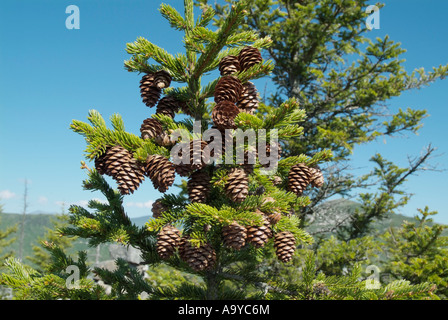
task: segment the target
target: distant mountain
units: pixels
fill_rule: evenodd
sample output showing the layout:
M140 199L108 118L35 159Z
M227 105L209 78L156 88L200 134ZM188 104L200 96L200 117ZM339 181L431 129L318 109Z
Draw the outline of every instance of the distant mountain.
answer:
M131 220L136 226L143 227L148 221L152 216L140 216L142 217L131 218Z
M338 224L341 225L347 224L349 216L362 207L359 203L345 199L337 199L324 202L316 207L313 214L310 218L313 222L309 228L308 231L314 234L330 229ZM385 232L388 228L393 227L391 228L399 227L406 221L411 223L418 221L413 217L411 217L400 214L392 214L387 218L382 220L373 222L373 229L380 233ZM445 230L445 234L448 235L448 230ZM432 225L432 223L428 223L428 225Z

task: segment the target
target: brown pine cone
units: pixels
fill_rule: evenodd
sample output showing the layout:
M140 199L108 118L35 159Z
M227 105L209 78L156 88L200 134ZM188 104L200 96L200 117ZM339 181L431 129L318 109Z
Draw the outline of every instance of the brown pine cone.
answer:
M253 115L256 109L258 108L259 104L257 89L253 83L248 81L244 84L243 85L243 90L239 100L237 104L238 108L243 112L248 113Z
M107 146L104 152L100 155L96 157L95 156L94 162L95 168L98 172L98 173L102 175L106 174L106 169L105 164L108 152L108 150L112 147L108 146Z
M154 187L159 191L163 193L173 184L175 177L175 171L174 166L168 159L163 156L159 155L149 155L146 161L145 170L145 175L149 177L153 183Z
M240 66L239 61L237 56L231 55L225 56L227 57L222 58L219 64L219 69L220 73L222 76L227 75L231 75L235 73L240 71Z
M260 248L264 246L272 236L272 230L270 226L269 222L262 212L261 213L258 209L257 212L258 213L262 216L263 220L263 225L259 226L257 225L251 226L247 228L247 241L257 248Z
M310 167L310 175L311 185L314 187L318 188L322 187L324 183L324 179L323 174L319 167L317 166L315 167Z
M159 145L166 147L168 147L172 146L176 143L168 133L164 132L161 133L155 137L155 142Z
M183 113L187 115L192 116L193 114L190 109L187 103L188 102L183 101L179 101L178 104L180 109Z
M192 203L197 202L201 203L205 202L210 192L211 185L210 180L210 176L205 172L201 171L197 171L191 174L187 183L187 187L189 198Z
M162 134L163 130L161 123L156 119L150 118L146 118L143 122L140 129L142 139L151 139L156 137L161 134Z
M225 245L236 250L240 250L246 243L247 233L247 229L236 222L233 222L232 224L225 226L222 228L222 232L223 238Z
M153 217L157 219L158 218L162 215L162 213L167 211L167 209L165 205L160 201L162 200L156 200L152 205L152 211Z
M235 103L239 101L241 94L243 90L243 86L240 80L233 76L222 76L218 81L215 88L214 95L214 100L217 104L222 101L229 101Z
M266 215L267 218L270 224L270 225L274 225L279 222L282 217L282 214L278 211L273 211L275 212Z
M241 50L238 56L240 64L241 70L246 70L253 66L254 65L262 62L262 57L260 51L256 48L248 46Z
M287 231L284 231L279 233L275 235L274 242L274 246L278 259L285 263L291 260L293 255L296 248L296 241L294 236L291 232Z
M122 147L117 145L112 147L107 147L105 152L100 156L96 158L95 162L97 171L101 174L105 174L115 178L116 174L120 171L121 166L126 163L129 162L132 156L130 152L126 149Z
M218 128L222 130L229 129L237 129L234 121L236 117L240 111L238 107L233 103L229 101L222 101L216 104L213 109L212 114L212 118L214 125Z
M143 170L141 166L128 150L118 145L113 147L107 147L105 152L100 156L95 159L95 166L97 171L101 174L105 174L110 176L117 182L119 190L121 194L129 194L134 192L139 186L144 179Z
M142 167L135 158L129 158L129 161L123 164L118 172L115 176L115 180L117 181L119 190L122 195L132 193L137 190L139 186L144 179L144 171Z
M171 257L174 253L180 242L181 237L180 236L180 231L176 228L170 225L167 225L162 228L157 236L156 250L159 256L163 259L167 259Z
M291 167L288 177L288 184L289 190L299 196L301 195L306 188L310 183L310 176L311 178L309 167L302 163L300 163Z
M161 89L155 86L154 81L154 74L147 74L142 77L142 78L140 82L140 90L142 99L146 106L151 107L155 106L155 105L160 98L161 93Z
M248 194L248 178L247 174L244 169L238 168L232 168L225 186L226 193L230 200L234 202L239 203L243 202L246 198Z
M208 243L205 244L198 247L191 245L190 241L188 241L188 237L182 237L179 246L179 255L181 259L187 263L190 267L196 271L201 271L208 270L214 267L216 260L216 253L212 246Z
M280 185L282 182L283 181L281 177L277 176L274 176L271 180L274 186Z
M157 71L154 75L154 84L157 88L162 89L167 88L170 86L172 79L171 75L166 71L164 70L159 70L161 71Z
M175 113L179 111L180 105L179 101L174 98L169 96L164 96L159 102L156 109L156 113L159 114L163 114L172 118L174 118L175 114Z

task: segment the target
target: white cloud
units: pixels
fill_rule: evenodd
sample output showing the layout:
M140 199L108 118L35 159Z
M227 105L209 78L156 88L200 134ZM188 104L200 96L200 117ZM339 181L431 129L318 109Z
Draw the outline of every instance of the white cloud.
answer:
M2 190L4 191L0 191L0 199L10 199L16 196L16 194L8 190Z
M48 199L44 196L40 196L38 199L38 203L42 205L44 205L48 203Z
M90 200L79 200L75 202L57 201L55 203L56 205L63 206L77 205L78 206L87 207ZM94 200L95 200L101 203L106 204L107 204L107 201L103 199L95 198L91 199Z
M55 201L55 204L59 206L64 206L65 207L67 203L64 201Z
M152 200L150 200L146 202L130 202L125 205L129 207L146 208L152 208L152 204L155 202Z

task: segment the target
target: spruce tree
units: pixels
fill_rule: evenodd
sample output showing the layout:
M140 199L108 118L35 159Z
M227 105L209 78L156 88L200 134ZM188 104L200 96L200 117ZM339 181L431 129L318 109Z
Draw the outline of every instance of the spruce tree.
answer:
M52 262L51 254L46 249L46 244L51 243L57 246L61 249L65 251L73 246L73 243L76 238L72 237L65 237L60 233L60 229L68 226L69 215L63 212L50 220L52 225L47 231L44 236L38 239L39 245L34 244L32 248L33 252L33 255L27 258L30 262L34 264L39 271L47 270L51 266Z
M91 200L89 206L95 213L75 205L70 208L72 228L64 228L64 234L89 238L92 245L112 240L139 248L146 264L152 265L164 262L179 269L199 274L203 281L202 285L184 284L174 292L150 291L153 296L170 296L188 297L186 291L198 298L217 299L246 296L244 292L230 290L224 285L225 281L236 281L233 275L245 275L237 281L241 283L260 276L255 268L247 268L263 258L263 247L275 246L279 259L285 262L289 261L297 245L312 243L312 238L298 226L300 220L289 212L308 204L308 199L289 187L298 177L288 178L291 168L298 165L311 167L329 159L331 152L324 150L311 156L301 155L279 159L276 139L301 135L301 128L296 124L306 117L296 100L290 99L262 118L253 115L243 97L257 101L257 96L244 95L245 89L253 80L269 74L273 67L272 62L262 60L260 51L272 43L269 37L259 38L255 32L237 32L238 28L247 12L247 3L242 1L234 5L222 27L215 31L206 28L215 12L208 7L195 22L193 1L186 0L184 17L169 5L161 4L160 11L173 27L184 32L185 53L171 54L141 37L126 46L131 58L124 63L127 70L143 74L140 87L144 107L155 108L155 113L143 122L140 136L126 132L120 115L111 115L112 129L108 128L102 116L93 109L89 113L90 124L74 119L71 128L85 137L87 142L86 157L94 162L94 169L85 164L89 177L84 183L84 189L102 191L108 200L108 205ZM123 197L138 190L139 185L148 181L164 195L159 201L165 209L158 217L150 220L144 228L136 228L130 221L121 204ZM257 131L256 149L257 161L250 163L245 157L238 159L238 149L249 144L225 143L229 138L226 133L237 135L237 129ZM173 185L175 174L188 179L188 198L167 192ZM279 167L269 174L264 173L266 166L259 154L272 154ZM207 148L213 148L212 153L221 153L223 145L226 150L223 158L210 162L202 158ZM200 135L213 127L224 143L208 140ZM216 79L205 85L200 82L204 74L218 69L219 73ZM120 191L115 191L104 178L110 175ZM180 151L188 163L176 163L176 156ZM166 143L159 136L171 133L171 143ZM107 279L111 276L104 270L97 270L101 278ZM273 185L274 174L282 180L281 184ZM275 213L280 214L274 224L269 218ZM232 244L235 238L241 238L239 247ZM184 115L182 121L173 119L180 113ZM265 136L258 135L259 128L267 131ZM182 139L172 138L178 131ZM190 147L190 152L178 147ZM228 62L231 57L237 65ZM244 156L249 151L241 149ZM174 83L186 85L174 87Z
M405 221L401 227L393 228L389 228L383 236L383 245L381 269L391 276L391 280L404 279L412 283L417 284L424 282L429 282L433 283L435 288L434 292L442 299L447 299L448 295L448 237L446 233L447 226L435 223L431 217L436 215L437 211L429 211L428 206L423 209L418 209L418 214L415 218L415 222L409 221Z
M55 244L46 244L54 259L50 275L40 274L12 259L7 261L11 273L2 275L1 282L14 287L24 297L105 299L104 291L87 278L89 270L113 288L109 298L124 299L137 299L145 293L152 299L377 299L434 297L432 285L425 283L415 285L402 281L394 282L378 291L369 288L358 264L345 276L327 276L316 269L314 254L306 249L314 240L302 227L300 212L312 203L306 192L323 186L319 167L332 158L332 150L318 146L302 146L306 152L294 154L284 153L282 140L303 138L306 115L300 97L290 97L272 108L265 108L259 103L253 81L275 70L273 62L262 58L262 51L274 44L268 35L259 36L255 31L239 30L252 7L252 0L234 2L217 30L207 28L216 13L211 7L204 7L199 17L195 20L193 0L184 0L184 16L168 5L162 3L160 11L173 27L184 33L185 53L171 54L142 37L126 46L131 58L124 63L127 70L141 74L140 89L143 106L156 111L150 117L142 120L140 134L126 132L121 115L110 115L111 128L97 111L90 110L87 122L72 120L71 129L85 137L87 144L85 155L92 164L82 163L88 178L82 183L85 190L102 192L108 203L91 200L86 208L74 205L69 208L71 226L62 229L65 235L86 238L92 246L115 241L141 249L143 262L153 268L163 264L194 277L194 281L184 281L176 275L176 285L145 280L134 266L121 259L116 260L117 269L113 271L97 268L88 270L84 253L80 253L77 261L67 256ZM163 194L153 207L154 217L143 227L134 226L124 210L123 199L138 191L141 183L150 183ZM303 262L302 271L296 281L289 283L282 273L272 274L273 267L261 264L273 254L278 265L291 265L299 252ZM81 281L78 288L67 290L60 285L67 275L62 272L71 263L81 270ZM251 130L255 132L255 143L233 141L233 134ZM170 193L177 175L187 180L179 194ZM216 72L216 79L204 85L201 81L204 74ZM388 296L391 289L404 295ZM267 158L276 164L273 171ZM208 155L218 158L208 162ZM203 135L212 132L211 138ZM107 175L114 180L108 183Z

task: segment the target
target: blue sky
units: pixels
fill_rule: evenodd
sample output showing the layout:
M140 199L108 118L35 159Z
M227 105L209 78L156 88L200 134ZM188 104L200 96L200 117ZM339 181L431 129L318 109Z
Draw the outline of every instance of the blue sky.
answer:
M142 105L138 87L141 76L125 71L123 61L129 57L125 50L126 44L142 36L172 53L182 50L182 34L170 28L158 11L159 1L121 0L98 1L24 0L2 0L0 4L0 115L0 200L6 212L22 212L24 180L29 180L28 211L60 212L62 202L67 206L73 203L84 205L91 198L103 199L101 195L82 190L81 184L86 174L79 168L86 144L83 138L68 129L72 119L85 120L89 109L97 109L106 119L114 113L122 114L127 130L138 134L141 122L155 111ZM405 65L408 71L421 67L429 70L434 66L448 63L446 53L448 49L446 15L448 4L445 0L422 1L410 0L388 0L380 13L380 29L371 31L372 37L388 35L407 49ZM353 157L353 166L366 170L370 167L369 158L377 152L403 166L407 164L407 156L418 155L429 142L437 147L441 156L433 160L446 170L448 145L446 135L448 83L445 79L426 88L406 93L390 102L391 110L408 107L428 109L429 114L418 136L383 140L356 148ZM414 216L417 208L422 208L426 205L439 212L437 221L448 223L446 202L448 172L425 172L409 179L406 190L416 193L401 213ZM150 215L150 204L160 196L148 179L133 195L125 197L125 206L130 217ZM80 30L66 28L66 6L78 5L80 12ZM165 0L183 13L182 0Z

